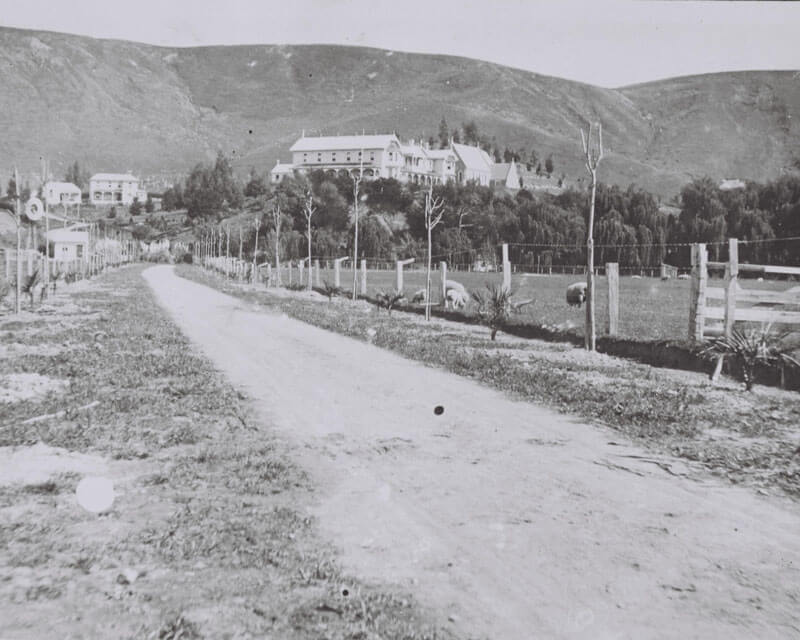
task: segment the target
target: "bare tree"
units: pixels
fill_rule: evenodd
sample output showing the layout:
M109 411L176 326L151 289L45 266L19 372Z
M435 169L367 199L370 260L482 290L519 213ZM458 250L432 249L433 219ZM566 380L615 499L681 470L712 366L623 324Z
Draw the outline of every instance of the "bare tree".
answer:
M603 156L602 126L598 121L597 126L597 141L595 145L592 144L592 124L589 125L587 136L581 128L582 145L585 157L585 166L591 179L591 193L589 217L587 232L587 279L585 333L585 349L592 351L596 351L596 329L594 308L595 292L594 263L594 249L593 234L597 177L597 168Z
M305 194L304 212L307 222L308 259L308 278L307 287L309 291L312 290L313 284L312 253L312 242L311 223L312 217L318 208L314 205L312 188L309 186Z
M444 205L444 201L441 197L437 198L433 198L433 186L431 185L425 195L424 213L425 219L425 225L427 232L427 253L425 317L428 322L431 316L430 312L431 300L431 278L432 256L432 231L437 225L441 223L444 213L443 209Z
M352 298L355 302L357 298L358 255L358 232L359 212L360 184L363 178L363 148L360 154L360 165L358 174L352 176L353 184L354 216L354 243L353 266L353 283Z
M273 224L275 229L275 253L276 275L276 283L279 287L281 283L280 264L280 260L279 256L280 248L280 230L282 217L280 203L273 204L271 211Z
M257 258L259 235L261 220L260 216L255 217L255 232L254 251L253 255L252 278L252 283L255 284L257 283L257 271L258 267Z

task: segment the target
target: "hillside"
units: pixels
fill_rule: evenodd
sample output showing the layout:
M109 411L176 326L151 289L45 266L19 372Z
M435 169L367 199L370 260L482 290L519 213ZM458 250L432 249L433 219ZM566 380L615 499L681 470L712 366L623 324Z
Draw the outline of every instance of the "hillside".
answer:
M398 131L401 136L436 133L442 114L453 125L472 119L501 145L534 147L541 158L552 152L557 170L574 179L583 175L578 129L590 117L602 120L607 148L601 178L626 185L631 181L670 197L692 175L767 179L789 164L800 137L800 93L791 72L750 72L681 78L615 90L601 88L470 59L338 46L256 46L171 48L45 32L0 28L0 154L5 166L15 161L28 173L38 170L39 155L49 158L56 174L75 159L92 170L130 170L142 173L181 172L223 149L243 174L251 164L266 170L279 158L288 159L288 148L304 128L308 132ZM8 167L2 166L0 176L6 178Z

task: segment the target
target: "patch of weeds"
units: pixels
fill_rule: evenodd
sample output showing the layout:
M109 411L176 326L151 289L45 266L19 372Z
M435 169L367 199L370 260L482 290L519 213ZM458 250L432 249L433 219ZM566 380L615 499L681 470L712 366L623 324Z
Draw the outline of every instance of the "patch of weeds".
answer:
M264 568L268 566L280 566L288 558L287 541L310 523L293 510L283 507L264 509L252 506L232 510L229 505L192 502L176 511L161 530L148 530L141 534L140 542L155 549L162 558L170 563L195 561L199 558L220 568Z
M202 638L197 625L185 618L183 614L171 614L159 629L155 637L159 640L194 640Z

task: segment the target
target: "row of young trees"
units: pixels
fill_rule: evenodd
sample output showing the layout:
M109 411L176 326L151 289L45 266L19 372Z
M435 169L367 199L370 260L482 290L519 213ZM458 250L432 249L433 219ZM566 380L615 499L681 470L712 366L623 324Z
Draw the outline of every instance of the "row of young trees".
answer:
M260 251L274 259L275 209L279 209L279 249L282 259L296 259L308 256L308 202L313 208L311 239L313 256L330 258L353 254L357 242L359 258L390 261L413 257L419 262L426 260L425 192L418 185L401 183L389 178L360 183L358 233L354 235L356 203L352 178L318 173L286 179L271 190L264 178L253 172L244 187L235 180L229 162L222 156L213 165L196 167L181 193L193 221L214 223L227 204L233 210L242 206L260 220ZM744 189L722 190L709 178L696 179L682 189L680 215L662 213L656 196L640 188L597 184L594 230L595 263L618 262L623 269L654 268L665 262L679 266L689 265L689 250L688 243L707 242L715 259L723 259L727 237L757 242L740 246L740 260L784 264L796 258L797 243L772 241L781 238L800 236L800 174L785 176L766 184L748 183ZM473 184L450 184L434 186L432 197L442 203L442 218L432 235L432 256L454 265L467 265L479 260L497 263L501 243L510 243L510 259L517 265L585 265L589 200L587 192L569 189L556 196L519 190L514 195ZM246 247L253 247L255 228L245 229Z

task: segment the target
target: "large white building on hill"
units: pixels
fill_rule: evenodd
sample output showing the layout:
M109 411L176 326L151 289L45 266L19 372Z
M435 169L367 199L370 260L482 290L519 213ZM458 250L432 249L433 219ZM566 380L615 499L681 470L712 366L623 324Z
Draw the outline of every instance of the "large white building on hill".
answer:
M424 144L412 140L403 144L395 134L374 135L301 137L290 148L292 163L277 163L270 173L271 183L278 183L287 175L322 170L335 175L354 175L363 170L364 179L393 178L399 181L428 185L455 181L462 184L471 181L486 186L491 185L493 161L486 152L474 146L451 143L448 149L431 150Z
M97 173L90 178L90 203L97 206L130 205L137 197L143 205L147 197L147 192L139 188L139 179L133 175L125 174Z

